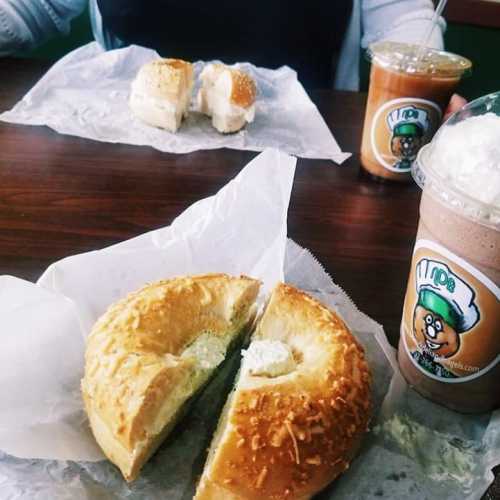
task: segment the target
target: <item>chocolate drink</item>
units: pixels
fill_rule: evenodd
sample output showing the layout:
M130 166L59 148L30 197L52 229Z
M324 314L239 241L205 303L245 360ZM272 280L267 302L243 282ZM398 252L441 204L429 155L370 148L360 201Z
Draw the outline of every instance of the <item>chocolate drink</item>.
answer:
M455 410L465 412L481 412L500 407L500 329L500 177L499 158L492 159L491 155L500 157L500 149L495 147L500 131L500 117L490 112L484 116L471 117L466 114L477 105L473 103L463 113L464 120L443 128L448 130L439 135L435 144L423 148L414 167L417 182L424 188L420 208L420 220L404 305L398 356L401 370L410 385L427 398Z
M431 140L441 121L442 115L463 74L471 68L470 61L454 54L427 49L421 59L416 61L419 46L390 42L381 42L371 46L369 52L372 64L368 97L363 133L361 152L361 163L365 170L376 177L399 181L407 181L411 179L410 168L420 148Z
M498 387L500 376L499 362L483 375L466 382L458 383L440 382L423 373L408 356L408 349L414 347L415 341L429 342L433 349L442 342L437 335L433 338L423 335L416 339L414 331L422 321L418 316L417 307L426 312L431 310L424 306L428 301L416 306L419 302L415 288L416 278L413 266L404 311L399 354L400 368L407 381L426 397L453 409L466 412L478 412L490 410L500 405L500 391ZM417 243L423 241L436 243L470 264L495 283L500 283L500 231L473 221L456 213L429 195L424 193L421 202L419 227L417 235ZM470 332L457 334L453 332L450 338L442 337L454 350L458 347L453 343L460 339L460 349L463 353L440 352L441 347L429 354L429 364L434 363L433 355L436 351L444 356L450 356L443 359L441 375L446 376L457 373L465 376L475 374L476 369L494 363L500 349L500 335L491 335L479 345L471 345L478 342ZM418 260L427 259L451 267L447 258L443 259L442 251L435 252L428 244L417 248L415 255ZM485 292L481 312L483 317L499 319L498 308L498 300L488 300L489 293ZM467 282L472 283L477 296L482 288L481 283L470 276ZM499 323L490 318L490 329L497 329ZM426 357L425 346L420 352ZM442 322L443 332L446 328L446 322ZM453 370L448 371L448 364Z

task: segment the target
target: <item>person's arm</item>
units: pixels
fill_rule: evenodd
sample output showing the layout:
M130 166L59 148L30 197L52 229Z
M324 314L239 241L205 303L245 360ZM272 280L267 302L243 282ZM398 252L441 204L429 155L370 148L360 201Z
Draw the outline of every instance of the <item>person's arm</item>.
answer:
M412 43L420 43L425 35L434 12L432 0L362 0L362 47L366 48L370 43L381 40L387 40ZM434 48L443 49L443 33L446 27L444 20L440 18L433 32L428 45Z
M34 47L51 37L58 34L65 34L69 32L71 19L80 14L85 7L87 0L0 0L0 56L7 55L19 50L29 49Z

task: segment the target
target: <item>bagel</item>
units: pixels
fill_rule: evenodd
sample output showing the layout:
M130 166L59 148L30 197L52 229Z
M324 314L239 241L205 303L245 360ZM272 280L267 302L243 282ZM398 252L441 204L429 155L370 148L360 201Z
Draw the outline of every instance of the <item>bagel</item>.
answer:
M244 72L221 64L207 64L200 75L201 85L197 95L198 110L212 118L212 124L220 133L231 133L236 132L254 120L255 112L256 88L255 82L251 76Z
M180 126L183 118L188 116L193 84L193 67L191 63L178 59L156 59L143 65L139 70L131 86L129 106L133 114L146 124L165 129L171 132L176 132Z
M195 500L250 500L307 499L317 493L346 469L353 458L368 427L371 405L370 390L371 378L362 348L339 317L333 312L311 297L291 286L280 284L274 290L247 351L243 351L243 358L237 382L225 405L210 447L208 457L195 496Z
M144 287L111 306L96 323L88 337L85 356L85 371L81 386L85 407L93 434L106 456L118 466L127 482L133 480L143 465L170 432L184 411L189 400L204 386L231 349L235 348L254 318L254 305L260 286L259 281L243 276L236 278L221 273L161 281Z

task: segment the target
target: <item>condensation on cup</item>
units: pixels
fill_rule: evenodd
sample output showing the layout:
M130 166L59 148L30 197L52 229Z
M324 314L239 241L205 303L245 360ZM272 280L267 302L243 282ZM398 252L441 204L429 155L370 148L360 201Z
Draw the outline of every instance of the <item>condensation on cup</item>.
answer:
M443 113L461 78L470 72L472 64L468 59L451 53L426 48L420 55L420 46L393 42L380 42L370 45L367 55L371 63L370 81L361 148L361 164L368 173L377 178L399 181L407 181L411 179L411 167L421 147L430 141L441 123Z
M427 398L455 410L468 413L489 411L500 406L500 102L500 92L476 100L451 117L439 131L431 143L421 149L412 169L413 176L423 190L420 206L420 218L403 311L398 357L401 370L410 385Z

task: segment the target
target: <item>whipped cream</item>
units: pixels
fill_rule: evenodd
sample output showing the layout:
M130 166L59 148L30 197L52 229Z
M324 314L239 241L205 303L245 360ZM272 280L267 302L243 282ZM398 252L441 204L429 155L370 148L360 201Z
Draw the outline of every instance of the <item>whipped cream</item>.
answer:
M429 163L443 180L473 198L500 209L500 117L491 112L480 116L470 117L454 125L444 126L436 137L432 144L428 159Z

